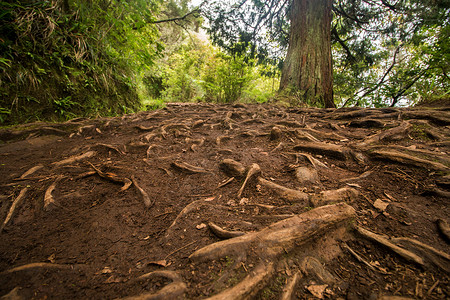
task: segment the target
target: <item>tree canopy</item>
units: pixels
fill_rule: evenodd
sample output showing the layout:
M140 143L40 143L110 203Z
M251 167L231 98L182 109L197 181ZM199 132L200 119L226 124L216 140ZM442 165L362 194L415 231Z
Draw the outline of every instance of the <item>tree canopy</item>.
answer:
M448 52L450 4L449 0L433 1L402 0L398 1L344 0L335 0L331 8L333 15L331 26L331 37L335 86L335 102L348 105L378 105L395 104L403 97L408 96L413 100L417 100L417 87L428 82L441 94L449 92L448 63ZM203 15L210 20L209 32L213 42L231 52L240 51L239 43L252 44L250 55L257 55L263 61L283 63L290 40L291 21L293 4L300 1L229 0L231 1L211 1L203 10Z

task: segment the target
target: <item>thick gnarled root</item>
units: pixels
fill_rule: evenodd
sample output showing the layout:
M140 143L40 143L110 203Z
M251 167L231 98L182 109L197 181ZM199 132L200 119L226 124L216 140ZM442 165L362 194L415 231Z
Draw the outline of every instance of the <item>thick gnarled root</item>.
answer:
M256 232L252 232L236 237L209 245L196 251L188 257L193 263L211 260L217 260L227 257L234 257L240 261L244 257L256 258L258 263L241 282L207 299L249 299L255 296L267 285L270 278L274 275L278 262L283 254L293 253L294 248L305 246L307 242L318 238L344 224L356 215L355 210L350 206L344 203L324 206L278 222ZM326 283L333 284L335 279L322 265L318 260L307 256L302 263L302 271L306 274L311 275ZM296 278L286 286L282 299L288 299L293 294L298 281L302 278L301 273L297 273Z
M219 242L209 245L194 252L189 258L193 261L201 261L219 259L228 255L238 255L250 251L258 253L262 256L276 256L293 249L295 245L299 245L310 239L321 235L331 228L354 217L355 217L355 210L350 206L344 203L340 203L334 205L324 206L278 222L260 231L256 232L248 233L242 236Z

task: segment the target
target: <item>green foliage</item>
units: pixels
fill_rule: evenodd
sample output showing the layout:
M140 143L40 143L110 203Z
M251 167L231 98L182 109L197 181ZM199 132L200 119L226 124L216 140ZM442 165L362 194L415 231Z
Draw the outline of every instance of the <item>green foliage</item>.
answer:
M77 116L113 115L138 110L141 105L136 89L140 71L151 66L163 50L163 45L158 42L158 31L155 25L150 24L158 10L159 0L120 1L116 0L108 1L97 0L91 1L74 0L56 1L36 1L29 0L0 2L0 92L2 96L0 103L2 123L13 123L44 119L51 120L63 120Z
M272 97L278 86L277 72L269 73L270 69L255 64L253 60L248 60L242 55L228 55L210 45L195 38L191 37L178 48L161 60L158 70L150 72L146 78L148 95L154 99L162 99L167 102L187 102L192 101L196 102L203 101L208 102L227 103L239 101L244 102L266 102Z

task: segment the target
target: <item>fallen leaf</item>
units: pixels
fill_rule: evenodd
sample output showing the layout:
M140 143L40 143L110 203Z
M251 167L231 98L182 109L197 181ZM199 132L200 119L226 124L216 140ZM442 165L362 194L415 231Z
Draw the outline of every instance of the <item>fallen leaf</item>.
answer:
M326 284L322 285L311 285L307 287L306 287L311 294L320 299L323 299L323 294L328 286L329 285Z

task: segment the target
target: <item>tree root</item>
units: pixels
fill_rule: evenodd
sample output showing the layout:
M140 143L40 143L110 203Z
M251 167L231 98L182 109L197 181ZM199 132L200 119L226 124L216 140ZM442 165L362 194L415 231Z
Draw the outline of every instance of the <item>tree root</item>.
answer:
M400 140L406 137L409 130L412 126L411 123L407 122L403 122L402 124L396 127L392 128L380 133L368 137L362 142L357 145L362 148L374 143L377 143L383 141L391 141Z
M36 268L48 268L67 269L72 269L73 265L60 264L48 263L31 263L24 265L20 266L1 272L0 271L0 275L4 275L12 273L31 269Z
M365 172L359 176L355 177L341 179L340 182L359 181L358 180L364 179L368 177L373 174L373 171L367 171Z
M201 167L193 166L184 162L178 162L176 161L171 164L172 167L180 171L182 171L190 174L203 173L207 173L209 172L202 168Z
M220 162L220 167L225 173L231 177L235 177L239 178L244 176L245 174L246 169L244 165L232 159L225 159Z
M44 198L44 210L49 210L51 205L55 205L56 204L55 201L54 196L53 198L52 193L56 187L56 184L63 178L60 176L49 186L45 193Z
M147 208L149 208L154 205L155 202L151 200L147 192L138 184L136 179L134 175L131 177L132 182L141 194L143 198L144 203Z
M295 154L298 155L303 156L308 159L312 166L317 169L319 167L326 168L327 170L328 166L323 163L319 160L308 154L302 153Z
M275 265L282 255L290 252L295 248L304 244L345 223L356 215L355 210L345 203L339 204L322 207L303 213L275 223L257 232L251 232L244 235L215 243L202 248L190 255L189 259L194 262L201 262L209 260L218 260L224 257L232 256L239 260L248 256L256 256L260 263L238 284L208 299L249 299L255 296L268 282L275 272ZM325 270L319 262L319 266L313 266L305 269L314 275L329 282L334 282L334 277ZM297 276L285 289L285 298L292 294L295 286L300 277L300 272ZM309 260L306 265L311 266Z
M400 247L406 248L413 252L420 254L424 258L426 262L430 262L446 272L450 272L450 255L449 255L430 246L414 239L403 237L399 237L397 238L391 238L391 241L397 245L402 246Z
M94 151L89 151L85 153L77 156L73 156L68 158L61 161L52 163L53 165L60 166L77 162L85 159L90 158L96 155L97 153Z
M440 171L449 172L450 168L440 163L425 159L420 158L404 153L393 150L375 150L370 153L373 158L383 159L403 164L408 165L416 166L416 167Z
M360 194L357 190L349 187L345 187L340 189L323 191L318 195L314 195L310 197L310 203L312 207L317 207L325 205L332 203L345 202L350 203L354 201Z
M343 147L338 145L326 143L315 143L312 142L308 143L304 143L294 146L294 150L297 151L301 150L302 151L306 151L317 154L320 154L342 160L347 160L349 156L349 149Z
M375 268L352 249L345 243L342 243L342 248L347 250L351 254L360 262L367 266L370 269L375 272L377 271Z
M363 236L363 237L368 239L379 243L385 246L407 260L415 263L421 266L425 265L424 259L413 253L400 247L391 242L387 237L380 235L376 234L358 226L356 228L357 232Z
M217 225L212 222L209 222L208 225L209 228L214 235L221 239L228 239L244 235L246 233L239 231L228 231L223 229Z
M124 152L117 147L112 145L100 143L97 143L90 147L93 148L104 148L110 150L112 150L118 153L118 154L125 155L125 152Z
M258 183L263 186L273 191L285 200L286 200L291 203L295 203L302 202L307 203L309 198L309 197L306 193L296 190L287 188L283 186L276 184L261 177L258 177Z
M28 176L45 167L43 166L45 165L40 164L38 165L37 165L31 168L20 176L19 179L24 179Z
M104 172L97 168L91 163L89 161L89 163L91 166L96 172L100 177L116 183L122 183L123 185L121 189L119 190L124 191L126 190L131 186L132 182L130 179L121 177L113 173L108 172Z
M233 287L226 290L218 294L206 299L211 300L239 300L250 299L256 295L265 286L272 276L274 272L274 268L273 263L270 262L266 264L261 263L246 277L239 283Z
M296 272L292 278L290 278L288 282L284 288L280 300L292 300L295 290L296 286L301 279L302 279L302 275L301 272Z
M237 198L241 198L243 192L245 188L251 180L252 180L261 174L261 169L259 165L257 164L252 164L249 169L247 173L247 175L239 191L238 190Z
M447 242L450 242L450 227L448 223L445 220L439 219L436 221L437 225L437 226L441 234L446 238Z
M22 189L17 197L13 202L5 219L3 223L0 228L0 234L9 222L13 216L17 207L21 204L22 200L24 199L28 189L27 187L26 187Z
M321 141L313 136L307 132L306 132L299 130L295 130L294 133L295 137L300 140L303 140L308 141L314 143L321 143Z
M309 256L304 258L301 264L301 269L303 273L307 275L311 275L318 279L319 282L324 283L331 285L335 283L336 282L336 278L328 271L323 266L318 259L317 259L313 257Z
M219 242L209 245L194 252L189 258L193 261L201 261L218 259L230 255L240 255L247 252L258 253L261 257L276 256L294 249L295 245L299 245L313 238L322 234L339 223L347 221L355 216L355 210L350 206L344 203L340 203L334 205L324 206L278 222L260 231L256 232L248 233L242 236Z
M173 271L156 271L149 273L145 274L135 279L134 281L141 281L158 277L164 277L173 281L162 288L162 289L155 293L145 293L135 296L131 296L120 299L123 300L148 300L178 299L182 298L187 288L186 284L182 280L181 276L177 273Z

